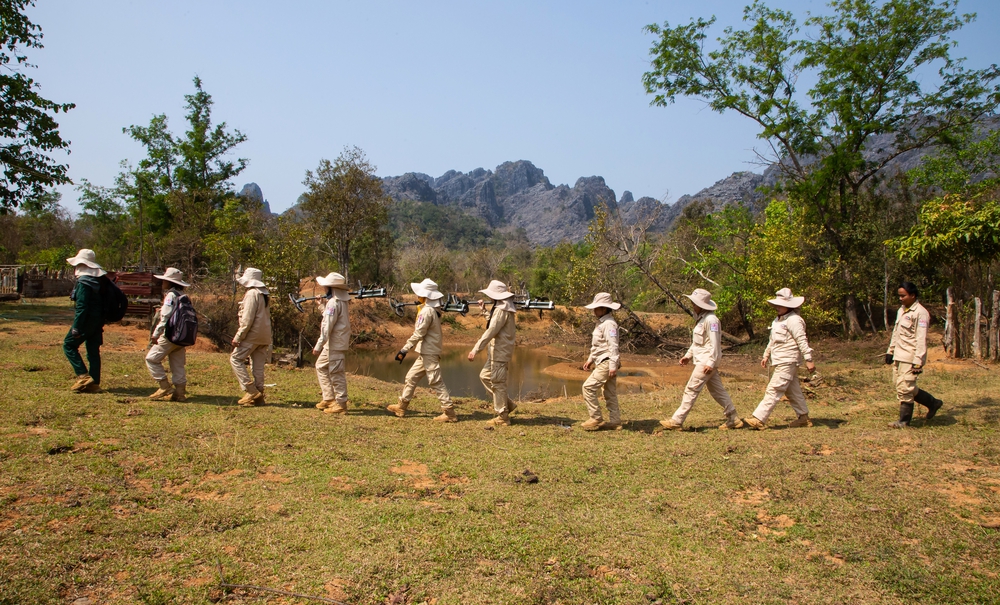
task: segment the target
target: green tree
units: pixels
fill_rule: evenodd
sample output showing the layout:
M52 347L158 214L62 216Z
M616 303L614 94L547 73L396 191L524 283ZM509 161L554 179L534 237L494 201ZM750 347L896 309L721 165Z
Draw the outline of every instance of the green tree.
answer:
M865 188L873 189L882 170L901 153L946 143L1000 105L1000 70L994 65L977 71L964 68L962 59L951 58L952 42L949 35L974 19L974 15L958 15L951 0L832 0L832 14L807 17L804 33L790 12L772 9L759 0L744 10L745 29L726 28L715 49L706 49L707 31L716 19L697 19L684 26L648 25L646 31L658 37L651 49L651 69L642 80L655 105L667 106L679 95L703 99L717 112L733 111L756 122L781 171L792 200L805 206L808 220L822 227L845 286L843 304L849 334L860 334L857 294L863 289L855 268L868 257L872 243L858 226L872 215L861 206ZM936 82L928 85L923 75L937 66ZM813 82L803 96L799 82Z
M70 183L66 166L56 162L47 154L57 151L69 151L69 142L62 139L53 115L73 109L73 103L56 103L44 98L38 93L39 85L22 71L32 66L24 53L26 49L41 49L42 29L30 21L24 13L25 8L35 4L34 0L0 0L0 128L0 162L3 166L3 173L0 177L0 211L16 207L25 199L44 195L53 185Z

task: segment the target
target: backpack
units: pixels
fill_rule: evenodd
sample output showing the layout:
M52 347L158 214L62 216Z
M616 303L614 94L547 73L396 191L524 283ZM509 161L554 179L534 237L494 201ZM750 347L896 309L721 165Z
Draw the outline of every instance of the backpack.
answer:
M198 322L195 310L188 296L183 294L178 295L177 306L167 321L165 333L167 340L178 346L190 346L195 344L198 330Z
M100 292L102 307L103 323L106 324L121 321L124 317L127 311L129 304L128 298L115 283L105 276L102 276Z

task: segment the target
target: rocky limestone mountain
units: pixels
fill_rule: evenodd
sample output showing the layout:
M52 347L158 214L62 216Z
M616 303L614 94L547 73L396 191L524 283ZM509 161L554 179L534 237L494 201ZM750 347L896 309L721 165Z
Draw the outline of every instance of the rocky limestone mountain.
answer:
M264 212L269 215L271 212L268 201L264 197L261 188L256 183L252 182L244 185L243 187L237 195L239 196L256 202L262 204Z

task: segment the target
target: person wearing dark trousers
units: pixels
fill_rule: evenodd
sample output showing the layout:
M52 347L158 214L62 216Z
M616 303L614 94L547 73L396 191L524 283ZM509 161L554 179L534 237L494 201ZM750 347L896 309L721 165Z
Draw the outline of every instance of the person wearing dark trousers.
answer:
M917 300L919 293L917 288L912 282L903 281L898 288L898 295L901 305L898 311L890 343L885 356L885 363L893 366L894 383L900 408L898 421L889 424L890 428L907 428L912 420L915 401L928 409L924 419L930 421L944 404L941 400L917 387L917 376L921 374L927 358L926 336L930 321L930 314Z
M73 323L64 340L63 350L77 378L70 390L80 393L100 393L101 371L100 347L103 343L103 333L104 319L100 278L107 274L96 261L96 256L93 250L81 249L75 257L66 259L68 263L75 267L77 282L71 297L75 304L75 314ZM85 345L89 366L89 371L79 352L80 345Z

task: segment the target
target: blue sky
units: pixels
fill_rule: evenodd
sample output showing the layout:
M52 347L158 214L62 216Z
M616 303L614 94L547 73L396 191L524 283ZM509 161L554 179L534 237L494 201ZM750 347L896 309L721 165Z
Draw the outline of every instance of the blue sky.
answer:
M696 100L682 100L667 108L651 107L641 84L653 38L641 30L648 23L685 23L693 17L717 15L720 25L738 25L745 1L550 2L260 1L39 0L28 15L43 28L45 49L30 54L44 96L58 102L75 102L78 107L59 119L64 137L72 141L70 177L110 186L122 160L139 161L143 150L120 131L124 126L147 123L154 114L167 113L175 132L183 131L183 95L190 93L196 73L215 102L213 117L249 136L237 153L251 162L235 183L257 182L276 212L291 206L303 189L304 172L348 146L362 147L382 177L413 171L438 176L450 169L493 168L504 161L526 159L542 169L554 184L573 184L579 176L601 175L619 196L625 190L670 202L740 170L762 170L754 164L757 128L747 119L713 112ZM979 68L998 61L995 39L1000 13L998 0L965 0L958 10L978 13L978 19L954 36L969 68ZM807 11L824 12L825 2L778 0L767 4L793 10L801 21ZM63 203L75 212L77 192L66 186Z

